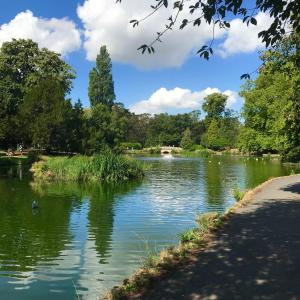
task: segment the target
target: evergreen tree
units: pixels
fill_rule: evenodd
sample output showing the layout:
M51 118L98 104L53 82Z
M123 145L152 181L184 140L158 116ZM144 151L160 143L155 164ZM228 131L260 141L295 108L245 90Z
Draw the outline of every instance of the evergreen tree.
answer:
M39 148L43 148L50 149L54 146L58 147L57 142L57 135L61 134L60 129L65 120L65 114L64 114L66 103L64 96L64 89L61 83L54 79L49 78L47 79L41 79L39 83L36 86L29 89L25 96L19 112L20 131L22 132L22 141L26 144L33 145Z
M115 99L114 84L112 76L112 65L110 57L108 52L106 46L102 46L98 55L96 59L96 65L91 71L89 75L89 88L88 92L91 106L95 106L97 104L103 104L111 108Z
M182 139L180 144L183 149L190 150L192 148L193 144L193 142L191 136L191 132L189 128L188 128L184 131Z

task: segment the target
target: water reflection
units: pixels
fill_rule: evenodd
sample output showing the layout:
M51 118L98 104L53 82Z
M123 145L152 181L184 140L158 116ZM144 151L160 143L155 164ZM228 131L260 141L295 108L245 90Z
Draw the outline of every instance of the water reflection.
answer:
M250 188L273 176L286 175L291 172L291 166L284 166L278 162L222 156L213 158L182 158L164 159L159 157L141 158L152 166L147 173L147 178L142 182L134 182L119 184L86 185L58 183L50 184L30 183L28 174L25 169L15 168L4 169L0 172L6 176L0 179L0 295L6 295L6 299L75 299L76 291L82 299L97 299L109 288L117 284L137 268L144 256L151 251L158 250L178 241L180 233L195 225L194 220L197 213L212 210L222 211L234 202L231 193L232 186L236 184L243 188ZM31 205L33 200L39 201L39 209L33 212Z

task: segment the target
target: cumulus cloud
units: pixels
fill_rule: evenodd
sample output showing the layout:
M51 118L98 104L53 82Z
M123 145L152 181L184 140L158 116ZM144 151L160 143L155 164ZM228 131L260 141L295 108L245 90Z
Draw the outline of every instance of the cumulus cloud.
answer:
M138 114L144 113L148 113L153 114L165 112L185 110L190 110L201 109L205 97L210 94L215 93L221 93L221 91L217 88L208 88L198 91L192 91L189 89L185 89L177 87L168 91L166 88L161 88L156 91L146 100L142 100L136 103L130 107L130 110ZM222 93L228 95L227 108L233 108L241 99L235 91L227 90Z
M248 24L250 25L248 27L246 23L243 23L241 19L235 19L230 22L230 27L227 32L224 42L220 45L217 51L222 57L226 57L233 54L240 53L247 53L255 51L260 49L264 47L261 38L258 38L258 33L266 29L270 26L272 22L272 18L266 13L260 12L256 17L257 25Z
M157 14L152 15L148 20L133 29L129 21L134 18L140 19L146 15L149 11L149 1L145 0L137 0L125 1L121 4L116 4L115 1L107 0L86 0L83 4L78 6L77 13L83 24L84 28L84 47L86 51L88 60L95 60L99 50L100 45L106 44L113 60L119 62L130 63L142 68L160 68L172 66L178 67L182 65L192 51L200 47L212 37L212 29L209 24L204 23L199 27L188 26L183 30L173 30L165 35L162 42L157 47L157 51L155 55L141 55L137 48L143 44L152 41L156 33L162 31L165 27L166 21L171 14L172 8L168 9L163 9ZM225 31L216 30L215 37L221 37Z
M156 33L162 31L165 27L165 22L171 14L172 8L165 9L161 9L159 13L153 15L147 20L134 29L128 21L134 18L139 20L149 13L149 1L145 0L137 0L125 1L121 4L116 4L115 1L107 0L85 0L83 4L78 6L77 13L83 24L84 30L84 47L86 54L88 60L95 60L99 50L100 45L107 45L112 58L115 61L132 64L141 68L149 68L178 67L182 65L189 56L212 38L212 30L211 26L203 22L200 27L187 26L184 30L173 30L163 37L163 43L158 43L155 55L142 55L137 49L140 45L152 41ZM230 22L231 26L227 31L217 28L215 32L215 39L220 41L220 45L217 48L217 53L224 57L232 54L239 53L251 52L255 51L263 46L261 41L257 36L258 32L268 27L271 23L271 19L267 13L259 13L257 17L258 26L251 25L247 26L241 19L234 19ZM182 20L186 17L191 18L182 14ZM179 20L178 25L182 22Z
M15 38L31 39L36 42L42 47L45 47L51 50L65 55L80 48L81 44L81 38L80 33L73 21L66 18L60 19L55 18L47 19L35 17L31 11L27 10L18 14L10 22L0 26L0 47L3 42L9 41Z

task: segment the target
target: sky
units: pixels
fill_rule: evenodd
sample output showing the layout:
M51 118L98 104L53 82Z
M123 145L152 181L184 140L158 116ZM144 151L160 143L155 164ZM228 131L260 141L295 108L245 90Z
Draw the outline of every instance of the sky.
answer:
M254 71L260 64L258 51L264 48L257 36L258 32L267 28L271 21L267 14L259 13L257 17L258 24L247 27L239 18L232 18L230 29L226 30L217 29L215 33L214 54L208 62L195 54L201 46L210 42L212 35L212 27L204 23L199 27L188 26L183 30L174 30L163 37L163 42L155 46L155 55L141 54L137 49L140 45L150 42L156 36L156 32L161 31L171 12L169 8L164 9L133 29L129 21L143 17L151 11L149 0L122 0L122 4L116 4L116 0L1 0L0 29L0 44L13 38L29 38L37 42L40 47L46 47L61 54L64 60L74 68L77 74L70 96L74 102L79 98L85 107L89 107L88 90L88 74L95 64L95 59L101 45L106 45L111 56L113 64L113 75L117 102L123 102L127 108L137 113L182 113L201 108L205 96L214 92L221 92L228 95L227 107L239 111L244 101L238 96L243 81L239 80L242 74ZM181 18L185 19L184 12Z

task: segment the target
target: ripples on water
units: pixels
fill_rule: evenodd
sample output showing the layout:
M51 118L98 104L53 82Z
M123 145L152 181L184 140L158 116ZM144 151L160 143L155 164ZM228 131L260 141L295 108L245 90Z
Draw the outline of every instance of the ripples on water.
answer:
M209 211L223 211L234 203L231 193L233 185L238 184L241 189L252 187L272 176L288 175L294 167L284 166L278 162L232 157L198 158L174 158L170 156L165 158L150 157L141 159L152 166L143 182L134 182L111 185L97 185L59 184L41 185L32 183L22 170L2 169L2 174L9 175L0 177L0 299L75 299L77 294L83 299L97 299L111 287L119 283L136 269L146 255L178 242L180 233L195 225L194 219L197 213ZM39 209L32 212L31 205L33 200L39 201Z

